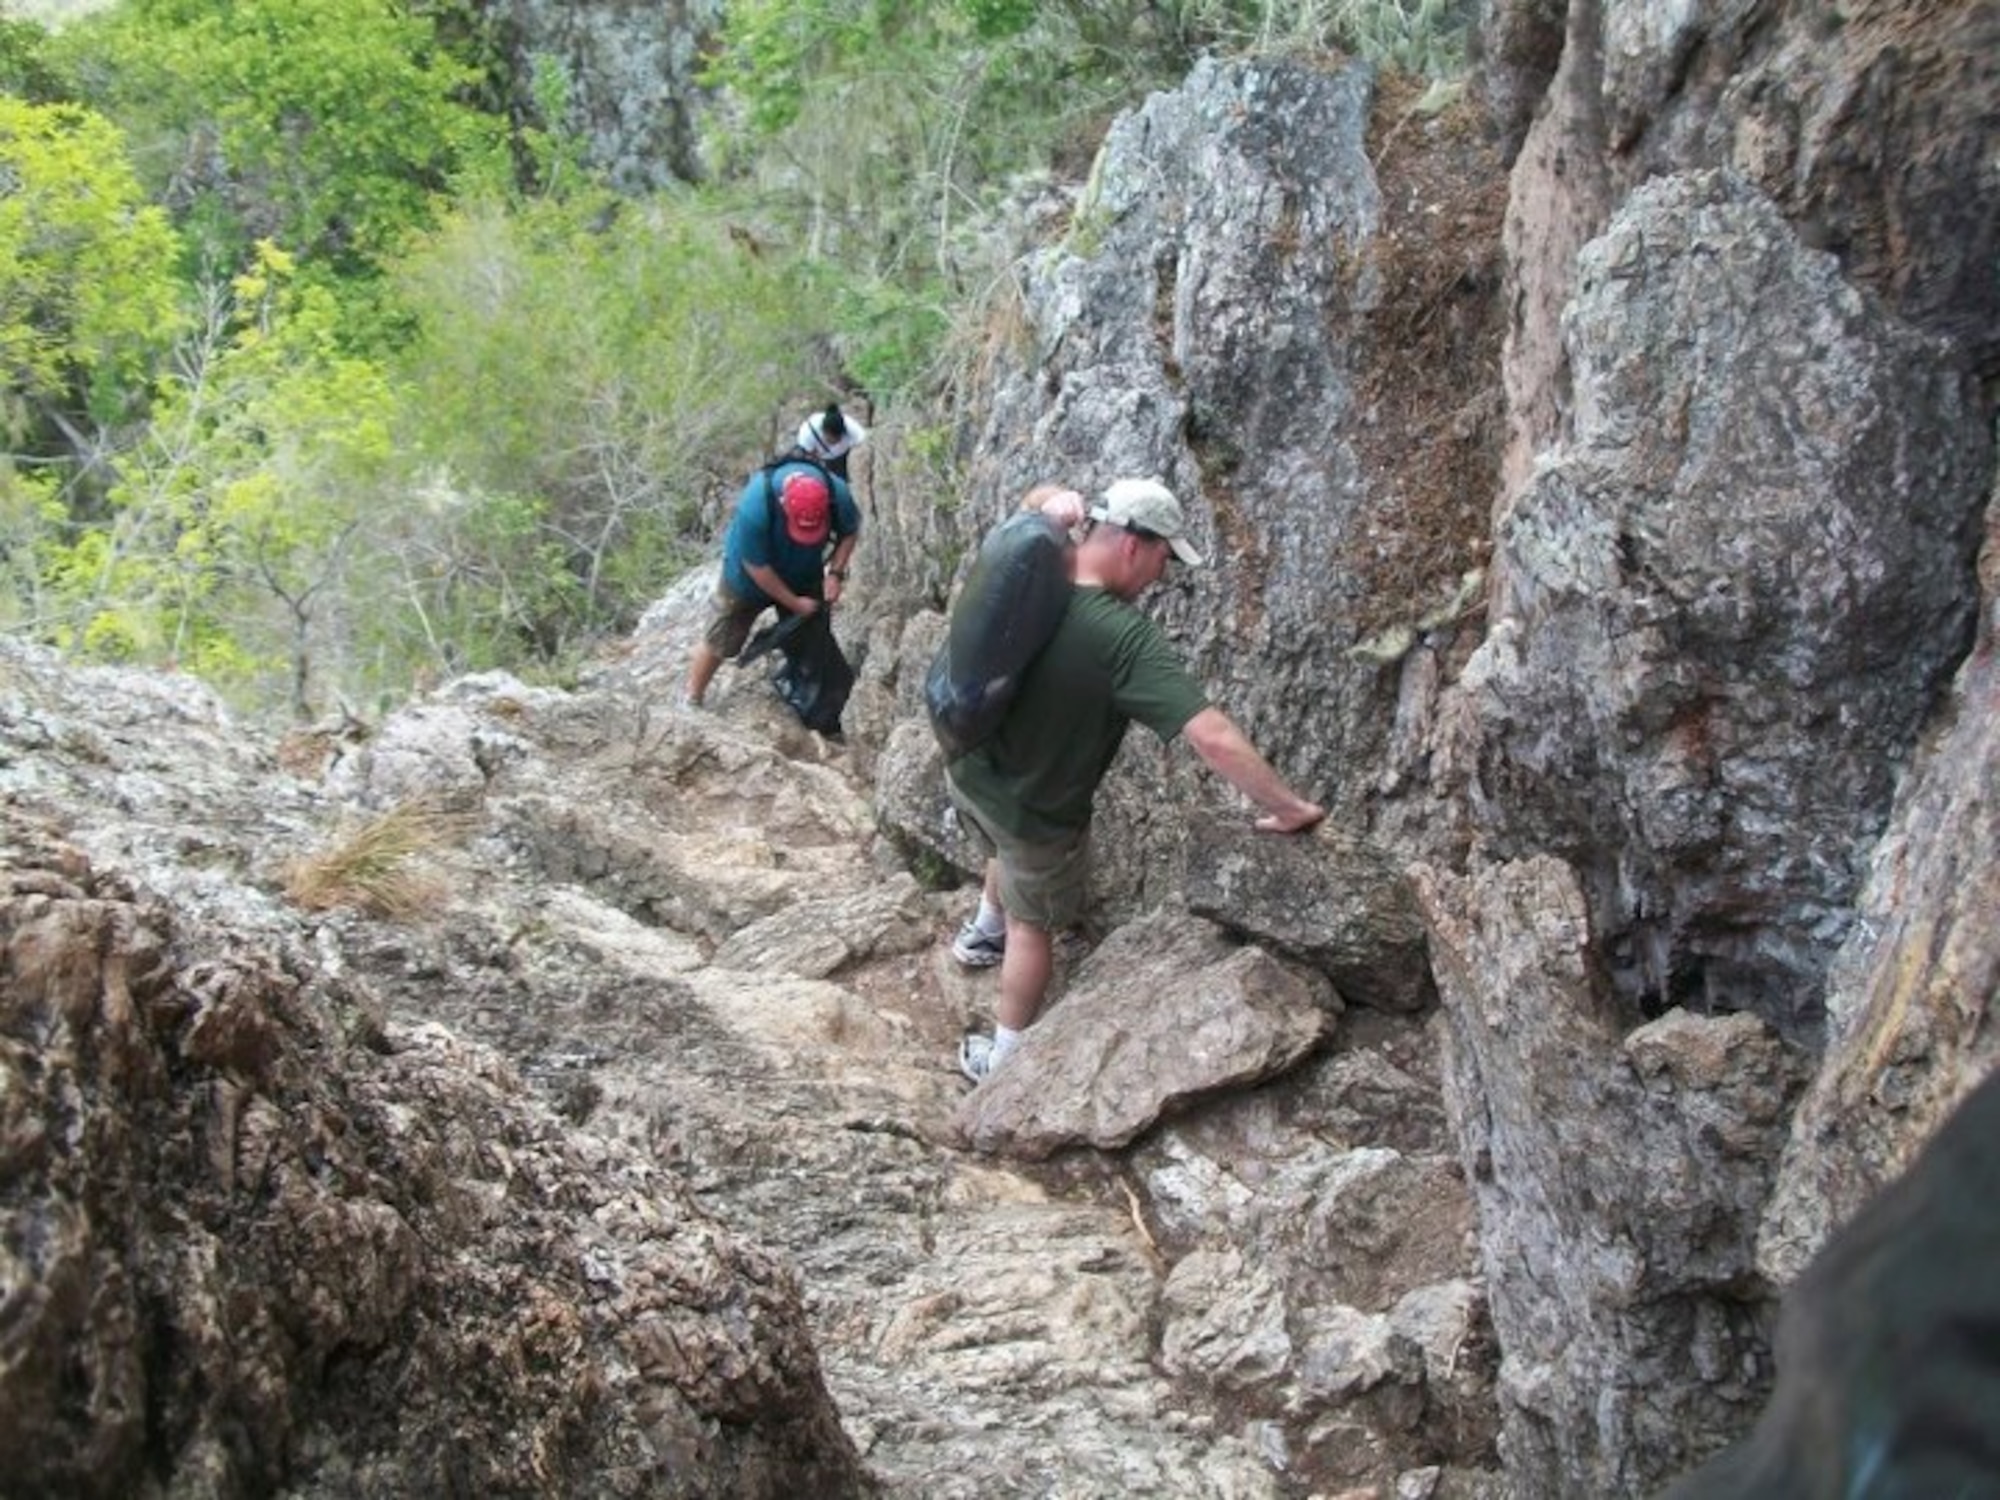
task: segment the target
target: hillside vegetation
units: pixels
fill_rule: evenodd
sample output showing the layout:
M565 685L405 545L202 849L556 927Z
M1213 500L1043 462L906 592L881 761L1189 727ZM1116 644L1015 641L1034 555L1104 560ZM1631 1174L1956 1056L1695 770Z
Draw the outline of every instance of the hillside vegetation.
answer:
M1190 0L1176 5L968 0L942 5L742 0L705 47L704 180L645 197L615 194L568 125L574 80L543 58L529 80L500 77L493 16L467 0L130 0L106 7L13 7L0 26L0 356L8 370L0 492L0 629L85 658L192 670L253 714L371 711L438 675L495 666L558 681L591 643L626 628L673 574L697 558L744 467L770 448L796 412L835 397L913 413L945 406L956 346L1007 269L988 226L995 207L1039 174L1082 175L1107 119L1206 51L1363 52L1416 74L1448 75L1460 64L1465 6L1440 0Z

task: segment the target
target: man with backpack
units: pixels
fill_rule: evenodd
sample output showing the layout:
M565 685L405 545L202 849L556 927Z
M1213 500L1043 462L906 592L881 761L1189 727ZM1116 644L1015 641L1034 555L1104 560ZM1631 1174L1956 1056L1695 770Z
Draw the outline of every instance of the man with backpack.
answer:
M706 634L695 650L681 701L686 706L701 708L708 686L724 660L739 655L759 614L773 606L790 615L810 616L839 600L860 529L860 513L846 482L804 451L797 449L751 475L738 498L725 534L722 564Z
M1085 508L1071 491L1054 491L1043 509L1067 522L1080 509L1086 531L1073 556L1073 590L1059 624L1023 673L997 729L946 766L949 792L961 818L991 850L980 905L951 945L954 958L968 967L1000 966L995 1034L966 1036L960 1047L960 1068L976 1084L1004 1060L1039 1013L1052 972L1052 932L1080 917L1087 893L1093 797L1133 720L1146 724L1165 743L1180 734L1209 766L1262 810L1255 826L1271 832L1305 832L1324 818L1324 808L1295 792L1186 672L1159 629L1132 604L1174 561L1198 567L1204 558L1186 539L1183 512L1173 493L1154 480L1121 479Z
M809 415L801 424L796 437L796 450L820 461L837 477L843 480L849 479L848 465L851 452L868 438L868 430L835 402L828 405L823 411Z

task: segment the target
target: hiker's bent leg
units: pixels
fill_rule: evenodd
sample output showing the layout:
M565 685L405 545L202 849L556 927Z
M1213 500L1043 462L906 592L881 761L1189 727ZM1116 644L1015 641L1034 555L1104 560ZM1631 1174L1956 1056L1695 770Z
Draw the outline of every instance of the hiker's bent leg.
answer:
M1042 1006L1052 971L1052 941L1049 929L1009 916L1007 922L1007 944L1000 971L996 1018L997 1025L1019 1032L1032 1025Z
M1055 843L1013 843L1003 846L998 861L998 897L1006 915L1007 944L1001 968L996 1014L997 1026L1016 1032L1025 1030L1040 1014L1052 974L1052 933L1080 919L1087 895L1089 856L1087 832Z
M685 689L685 696L692 703L701 704L707 689L724 659L715 649L704 641L696 645Z
M766 606L764 602L739 599L718 581L711 599L711 615L702 640L693 653L685 694L689 701L699 705L723 661L740 654L756 618Z

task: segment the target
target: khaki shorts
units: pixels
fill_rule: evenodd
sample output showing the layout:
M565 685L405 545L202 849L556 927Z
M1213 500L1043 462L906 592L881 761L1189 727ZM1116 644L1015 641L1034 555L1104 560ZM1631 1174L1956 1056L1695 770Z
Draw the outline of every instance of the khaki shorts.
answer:
M1087 904L1090 862L1089 834L1087 827L1068 840L1032 843L995 828L946 776L948 791L963 823L998 860L1000 899L1010 917L1050 931L1074 925L1081 919Z
M718 581L713 595L711 616L704 635L705 643L724 659L733 659L741 652L758 617L771 606L768 601L751 602L740 599Z

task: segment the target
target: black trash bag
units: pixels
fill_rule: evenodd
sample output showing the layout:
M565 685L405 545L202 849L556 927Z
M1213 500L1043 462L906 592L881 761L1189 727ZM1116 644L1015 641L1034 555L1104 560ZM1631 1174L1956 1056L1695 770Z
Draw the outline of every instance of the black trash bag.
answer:
M951 612L947 637L929 667L923 690L932 731L949 760L962 756L989 738L1003 721L1025 672L1056 630L1068 608L1071 592L1068 539L1062 528L1038 512L1022 512L1005 519L986 536Z
M768 653L782 647L812 616L780 612L779 618L771 624L761 627L751 635L736 657L735 662L739 668L749 665Z
M829 608L825 605L810 615L792 618L800 623L783 622L777 629L777 638L773 642L781 651L785 661L772 678L774 689L807 728L832 737L842 735L841 717L855 681L855 672L836 641L831 626Z

